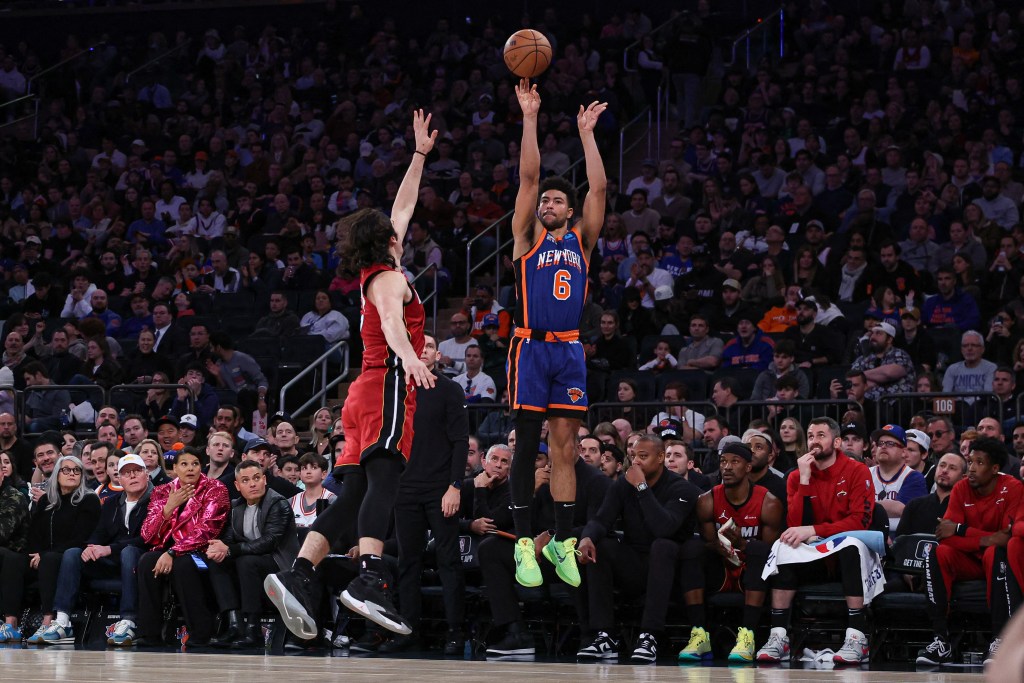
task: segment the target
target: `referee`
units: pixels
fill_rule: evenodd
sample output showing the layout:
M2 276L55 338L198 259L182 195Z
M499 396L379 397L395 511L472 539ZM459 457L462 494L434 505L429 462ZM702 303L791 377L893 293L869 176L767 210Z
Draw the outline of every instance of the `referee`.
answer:
M460 492L468 455L468 422L464 391L455 382L436 372L436 362L439 357L436 340L427 334L421 358L437 378L433 388L419 387L414 422L414 436L410 458L400 482L395 511L395 521L399 553L398 589L402 612L417 634L421 609L420 591L423 554L428 528L435 538L436 562L444 590L444 607L448 628L444 651L445 655L461 655L463 651L464 579L459 544L459 520ZM382 653L407 649L415 643L413 635L397 635L379 648Z

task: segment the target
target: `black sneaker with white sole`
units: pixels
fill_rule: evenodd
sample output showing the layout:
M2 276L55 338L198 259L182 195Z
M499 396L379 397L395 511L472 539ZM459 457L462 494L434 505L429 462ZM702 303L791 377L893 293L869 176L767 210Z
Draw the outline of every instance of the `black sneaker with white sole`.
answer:
M264 582L264 589L268 597L281 614L282 620L289 631L297 637L306 640L318 637L319 629L315 618L320 601L320 591L318 582L303 577L292 569L267 576Z
M923 648L918 651L918 655L916 661L917 664L933 665L941 665L952 661L952 650L950 645L945 639L938 635L935 635L933 641Z
M644 632L640 634L635 648L631 656L631 661L638 663L654 663L657 659L657 643L655 638L652 634Z
M605 632L600 631L594 641L582 648L577 653L578 660L609 660L618 658L618 643Z
M338 598L344 606L386 629L401 635L409 635L412 631L411 625L398 612L391 598L389 585L384 579L365 574L354 578Z
M530 656L535 655L535 645L533 637L529 634L508 632L499 642L487 648L486 652L487 656L497 657L510 656Z

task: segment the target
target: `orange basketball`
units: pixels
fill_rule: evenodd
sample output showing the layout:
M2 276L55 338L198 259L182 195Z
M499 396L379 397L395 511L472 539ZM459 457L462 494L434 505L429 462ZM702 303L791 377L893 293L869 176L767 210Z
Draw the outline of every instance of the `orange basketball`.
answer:
M504 48L504 61L512 73L522 78L534 78L540 75L549 67L552 57L552 49L549 41L543 34L538 31L530 29L522 29L511 35L506 42Z

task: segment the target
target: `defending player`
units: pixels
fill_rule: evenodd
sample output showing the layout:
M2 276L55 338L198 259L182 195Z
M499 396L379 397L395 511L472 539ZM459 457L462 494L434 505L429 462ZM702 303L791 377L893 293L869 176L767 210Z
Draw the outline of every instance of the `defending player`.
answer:
M736 644L729 656L729 661L748 662L754 658L754 632L759 622L766 595L766 585L761 576L772 545L782 532L783 509L780 501L763 487L755 485L749 480L753 456L751 449L746 444L736 443L724 447L720 459L721 482L698 499L697 512L702 539L693 539L684 546L681 572L686 609L693 626L689 643L679 654L679 660L685 662L709 659L712 653L710 637L702 625L706 616L704 606L705 586L712 587L713 592L744 591L743 625L738 629ZM720 540L719 533L729 541L731 547L726 547ZM722 527L731 521L726 530Z
M291 632L307 640L318 635L316 616L318 605L314 568L327 556L332 542L343 534L354 511L358 507L359 562L360 574L341 594L342 603L383 627L400 634L409 634L412 628L393 606L389 582L381 554L402 470L411 450L417 387L432 387L435 379L420 357L424 344L425 311L416 292L403 275L400 264L406 230L416 202L425 156L432 148L437 132L429 133L430 116L419 110L414 113L415 151L395 200L391 220L378 210L361 210L351 216L351 244L346 253L360 272L362 299L362 337L365 347L360 375L350 388L342 413L346 445L337 465L345 470L342 496L316 519L291 570L268 576L263 586Z
M587 409L585 355L577 336L586 294L589 257L598 239L604 219L606 177L594 135L595 126L607 103L594 102L578 112L577 123L584 151L589 187L580 222L570 227L576 204L575 187L562 177L552 177L539 184L540 164L536 125L541 100L536 86L523 79L515 89L524 115L520 165L520 184L512 224L514 239L513 260L519 306L515 321L517 328L509 349L508 375L510 404L517 413L516 429L517 439L510 479L517 544L515 554L517 580L524 586L539 586L543 578L535 557L530 511L534 482L534 463L539 444L542 423L546 416L549 424L548 448L552 464L550 487L555 507L555 534L542 552L555 566L558 577L576 587L581 581L575 558L576 539L571 537L575 492L575 436Z

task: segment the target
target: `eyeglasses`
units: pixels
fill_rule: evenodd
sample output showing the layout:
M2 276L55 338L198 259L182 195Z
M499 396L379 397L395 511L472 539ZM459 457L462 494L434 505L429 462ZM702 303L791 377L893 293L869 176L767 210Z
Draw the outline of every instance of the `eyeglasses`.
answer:
M121 470L119 473L119 477L121 478L137 476L144 474L145 470L138 468L131 468L126 470Z
M876 445L880 448L898 448L903 446L899 442L891 441L879 441Z
M63 467L58 471L62 474L67 475L81 475L83 470L81 468L73 467Z
M936 438L940 438L946 434L950 430L936 430L933 432L928 432L927 435L932 439Z

